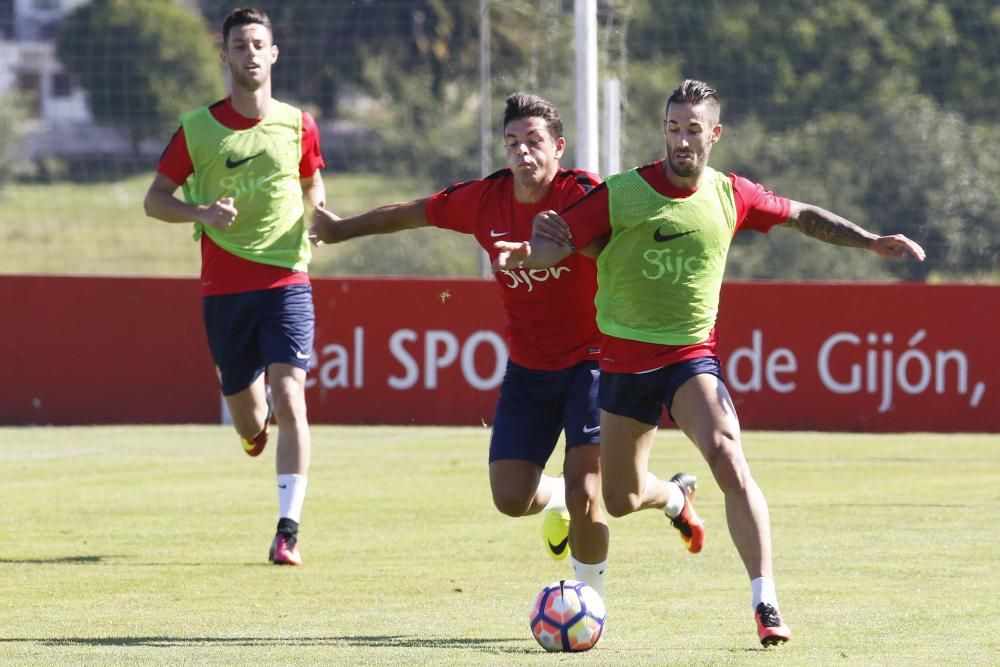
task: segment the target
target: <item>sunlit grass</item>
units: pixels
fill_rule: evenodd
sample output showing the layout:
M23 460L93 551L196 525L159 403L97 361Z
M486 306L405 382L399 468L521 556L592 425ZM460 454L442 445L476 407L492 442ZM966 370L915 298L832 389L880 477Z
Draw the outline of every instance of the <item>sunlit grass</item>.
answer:
M750 433L745 437L748 456L771 507L779 594L795 638L788 645L764 652L756 642L746 579L725 528L721 495L693 447L674 431L658 435L651 468L663 476L684 468L700 476L698 507L710 530L704 551L696 557L686 553L662 516L654 511L611 521L612 546L607 584L608 628L597 649L583 656L549 656L536 646L526 626L529 604L540 586L571 574L570 565L545 556L538 518L510 519L492 509L486 471L487 430L470 428L314 427L314 461L301 533L304 568L277 568L265 562L276 519L272 460L246 458L228 427L0 428L0 465L7 533L0 551L5 593L0 597L0 664L375 664L510 665L533 664L654 665L994 664L998 648L996 546L1000 541L1000 440L995 436L902 435L898 436Z

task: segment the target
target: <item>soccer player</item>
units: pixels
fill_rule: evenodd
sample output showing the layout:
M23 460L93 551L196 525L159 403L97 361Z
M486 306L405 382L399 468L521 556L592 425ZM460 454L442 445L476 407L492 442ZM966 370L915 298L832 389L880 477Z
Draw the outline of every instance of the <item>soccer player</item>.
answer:
M506 334L510 356L495 412L489 452L489 475L494 504L499 511L514 518L545 511L543 530L547 550L557 560L571 552L576 577L602 592L608 549L608 529L599 501L600 484L599 415L596 401L600 339L594 320L595 267L592 260L575 254L544 271L526 271L513 268L495 274L507 320ZM530 239L534 214L549 209L559 210L579 199L598 183L594 174L559 167L566 145L560 113L552 104L534 95L515 93L507 98L503 121L507 167L482 179L457 183L427 198L387 205L341 220L327 212L319 212L312 233L317 242L334 243L357 237L431 226L472 234L492 259L496 239ZM562 479L542 474L563 429L567 440Z
M234 425L247 455L259 456L266 445L272 412L278 426L276 460L279 520L268 558L276 564L301 565L297 529L306 491L311 445L304 390L314 335L314 311L307 269L311 251L306 228L304 198L314 209L324 207L325 189L319 169L325 165L320 152L318 127L311 115L271 97L271 69L278 56L269 17L260 9L243 8L232 11L224 20L221 59L231 74L232 95L212 105L186 114L162 156L144 202L147 215L171 223L195 222L195 239L200 239L202 257L201 288L204 320L211 352ZM174 195L183 184L184 201Z
M708 166L710 151L723 135L717 91L702 82L687 79L668 97L663 124L667 158L612 177L560 216L551 210L538 215L534 237L528 242L498 239L498 269L520 266L542 268L564 261L578 247L598 257L597 323L605 336L601 359L600 398L601 411L603 496L609 514L618 517L668 503L663 484L647 467L662 408L699 449L724 494L728 528L751 580L752 600L760 643L768 646L789 640L792 633L780 614L773 576L769 515L765 498L752 476L742 450L739 422L716 353L716 317L727 252L734 233L744 230L765 232L778 224L832 244L868 249L886 258L910 256L923 261L924 249L903 235L878 236L822 208L781 197L739 176L719 174Z

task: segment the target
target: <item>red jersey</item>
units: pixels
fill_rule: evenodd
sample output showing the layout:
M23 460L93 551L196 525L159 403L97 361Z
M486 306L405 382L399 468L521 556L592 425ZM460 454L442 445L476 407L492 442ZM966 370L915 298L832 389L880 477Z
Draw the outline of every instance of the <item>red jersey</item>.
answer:
M601 369L609 372L632 373L647 371L695 358L716 355L717 334L714 328L706 340L692 345L671 346L606 336L602 346ZM766 233L775 225L787 220L790 210L790 200L766 190L763 186L733 174L728 174L733 185L736 214L736 232L749 230ZM560 215L570 227L576 248L584 248L594 241L611 233L608 190L603 184ZM662 160L640 167L638 173L661 195L675 199L689 196L695 191L679 188L672 184L665 175Z
M309 280L306 273L245 260L222 250L204 233L201 237L202 264L201 275L201 296L208 296L262 290L296 284L308 284ZM193 164L188 150L183 128L179 128L162 154L156 170L178 185L182 185L193 172ZM302 179L314 176L325 164L320 150L319 131L316 122L308 112L302 111L302 127L303 131L299 172ZM231 98L227 97L211 106L210 111L213 117L228 129L244 130L256 126L262 119L251 119L239 114L232 105Z
M505 333L511 361L532 370L557 370L569 367L583 360L598 358L601 336L597 328L594 298L596 290L596 263L576 252L549 269L523 269L501 270L495 274L507 320ZM550 209L559 211L580 199L598 184L597 176L583 171L559 169L547 195L537 203L522 203L515 200L513 175L509 169L503 169L483 179L455 184L430 197L425 205L425 216L431 225L473 235L492 261L499 255L494 246L495 241L528 241L532 235L532 220L537 213Z

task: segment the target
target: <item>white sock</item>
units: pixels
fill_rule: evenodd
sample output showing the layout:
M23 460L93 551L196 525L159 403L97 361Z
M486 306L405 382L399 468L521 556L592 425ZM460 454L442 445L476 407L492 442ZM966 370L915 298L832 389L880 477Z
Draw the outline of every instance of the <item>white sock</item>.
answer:
M543 510L556 509L566 509L565 490L565 481L563 477L553 477L543 474L541 477L540 486L547 483L551 491L550 499Z
M668 491L668 496L664 511L668 517L675 518L680 515L683 510L685 502L685 495L683 490L679 485L674 482L668 481L666 484ZM647 473L647 485L652 484L658 484L659 480L650 473Z
M599 595L604 596L604 585L605 573L607 566L607 559L599 563L593 564L582 563L571 556L572 563L576 579L587 584L596 590Z
M278 474L277 479L279 502L279 518L289 518L299 523L308 481L304 475L292 474Z
M762 602L770 605L779 610L774 580L770 577L759 577L751 581L752 597L752 607L755 611L758 605Z

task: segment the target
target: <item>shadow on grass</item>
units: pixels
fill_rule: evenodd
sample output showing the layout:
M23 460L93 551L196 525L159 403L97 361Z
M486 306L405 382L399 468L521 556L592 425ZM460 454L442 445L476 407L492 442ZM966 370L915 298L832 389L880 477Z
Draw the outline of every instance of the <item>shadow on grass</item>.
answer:
M230 567L234 566L245 567L258 567L271 569L275 568L275 564L265 561L245 561L185 562L132 562L132 556L106 555L93 555L89 556L66 556L43 558L0 558L0 565L8 564L15 565L19 564L28 565L112 565L116 567Z
M162 648L166 647L253 646L335 646L385 648L472 649L479 649L492 653L499 652L515 654L538 652L534 646L525 647L526 641L521 637L499 638L480 638L474 637L452 638L431 638L403 635L345 635L324 637L178 637L160 636L80 638L76 637L24 638L0 638L0 644L25 643L36 643L48 646L101 646Z
M61 557L41 558L0 558L0 564L32 564L36 565L55 564L98 564L102 562L107 558L115 558L112 556L65 556Z

